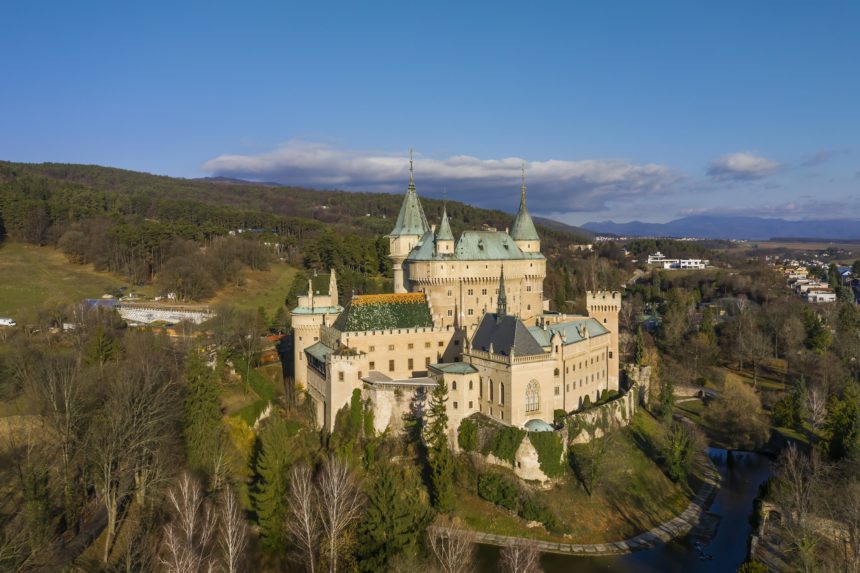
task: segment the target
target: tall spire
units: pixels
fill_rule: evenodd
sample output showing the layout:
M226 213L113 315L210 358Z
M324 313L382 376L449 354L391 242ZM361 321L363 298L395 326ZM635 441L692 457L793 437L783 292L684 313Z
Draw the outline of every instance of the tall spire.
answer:
M526 205L525 165L524 161L521 168L522 178L520 204L519 209L514 222L511 228L510 235L515 241L539 241L540 239Z
M438 229L436 235L436 241L453 241L454 237L451 229L449 219L447 215L447 207L443 205L443 212L441 221Z
M414 192L415 190L414 176L413 163L413 150L414 149L410 148L409 155L409 182L408 189Z
M413 154L410 148L409 173L409 182L406 194L394 228L389 236L412 235L422 236L430 230L430 228L418 197L414 180L413 161Z
M526 195L525 172L525 162L522 162L521 169L521 173L522 181L520 191L521 189L521 194L520 209L524 209L526 204Z
M506 316L507 306L507 300L505 291L504 274L504 268L502 264L501 270L499 286L498 302L497 315L497 320L501 321Z

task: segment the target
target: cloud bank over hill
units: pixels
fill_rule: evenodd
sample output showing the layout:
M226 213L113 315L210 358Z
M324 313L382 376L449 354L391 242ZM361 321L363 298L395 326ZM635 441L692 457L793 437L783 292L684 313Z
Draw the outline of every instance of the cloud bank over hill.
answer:
M639 164L617 159L556 160L530 161L517 157L485 159L464 155L458 155L442 158L415 155L415 177L420 193L439 197L444 187L449 190L451 197L484 207L510 207L516 204L520 184L521 166L525 165L531 205L551 205L558 210L595 212L605 209L609 201L637 198L668 192L682 177L666 166L651 163ZM272 151L258 155L221 155L205 163L201 170L213 175L317 187L394 192L402 192L408 179L408 154L341 149L329 145L298 140L292 140Z

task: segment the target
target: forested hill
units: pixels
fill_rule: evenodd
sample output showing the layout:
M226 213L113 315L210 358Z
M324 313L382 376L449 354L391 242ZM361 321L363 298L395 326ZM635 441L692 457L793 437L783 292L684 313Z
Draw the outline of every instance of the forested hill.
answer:
M135 284L156 280L163 266L175 258L187 266L198 261L189 243L211 246L216 242L226 262L207 264L213 280L201 289L191 288L186 298L201 298L234 277L238 265L255 266L259 254L248 253L246 242L224 246L229 231L252 230L243 234L277 247L283 258L298 266L323 270L334 266L345 278L342 288L362 292L369 288L368 278L390 275L386 240L381 237L393 227L403 195L322 190L225 180L180 179L100 166L50 163L32 164L0 162L0 236L10 240L60 247L70 259L124 275ZM446 204L455 233L488 225L503 229L510 226L513 215L450 201ZM551 229L537 222L550 263L565 258L572 244L585 242L587 238L562 227ZM442 201L421 198L430 223L440 220Z

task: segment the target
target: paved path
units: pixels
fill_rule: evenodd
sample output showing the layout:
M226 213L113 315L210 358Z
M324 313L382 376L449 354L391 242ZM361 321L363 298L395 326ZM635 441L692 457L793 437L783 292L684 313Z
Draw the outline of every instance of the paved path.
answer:
M710 503L720 484L720 475L708 458L704 482L696 496L684 511L676 517L632 538L620 541L600 544L572 544L558 543L479 532L474 532L475 540L480 543L502 546L506 546L522 542L534 543L540 552L568 555L591 555L595 556L624 554L653 547L658 544L663 543L684 535L698 523L700 515Z

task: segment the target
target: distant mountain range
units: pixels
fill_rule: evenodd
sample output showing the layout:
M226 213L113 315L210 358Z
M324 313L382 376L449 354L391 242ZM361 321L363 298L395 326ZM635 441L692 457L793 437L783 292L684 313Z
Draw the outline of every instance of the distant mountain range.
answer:
M616 223L611 221L589 222L581 227L590 231L623 236L679 237L690 237L708 239L732 239L765 240L777 238L828 239L835 240L860 240L860 221L844 219L790 221L785 219L736 216L704 215L697 215L680 218L666 223L649 223L637 221L626 223Z

